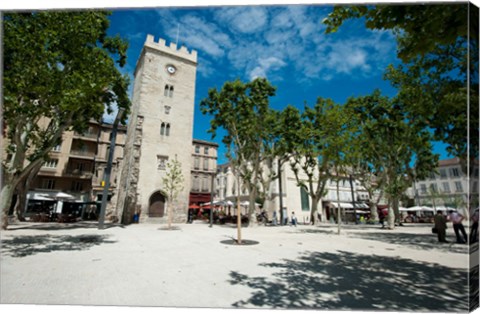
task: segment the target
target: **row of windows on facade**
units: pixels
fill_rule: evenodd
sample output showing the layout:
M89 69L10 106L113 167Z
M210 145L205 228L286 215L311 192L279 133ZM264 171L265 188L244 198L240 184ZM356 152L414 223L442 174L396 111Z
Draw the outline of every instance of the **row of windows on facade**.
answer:
M95 151L90 149L89 146L85 145L84 146L74 147L73 146L70 153L73 155L89 156L93 156L97 154L95 152ZM61 144L57 144L52 150L52 152L61 152ZM110 150L110 146L106 146L106 151L105 158L109 158L108 157ZM45 165L44 163L44 167L51 168L52 168L52 166L48 166L47 162ZM96 155L99 156L100 158L100 153ZM120 147L116 147L117 150Z
M195 158L194 161L194 168L195 170L199 170L200 168L200 158ZM207 159L203 159L203 170L209 170L209 160Z
M69 171L72 172L72 171L79 172L90 172L91 170L91 163L75 162L77 163L69 163ZM53 169L57 168L59 160L54 158L47 161L43 164L43 168L48 168Z
M198 146L195 146L195 152L196 154L200 154L200 146L196 145ZM204 147L204 154L207 155L209 154L209 147Z
M71 173L79 173L92 172L93 163L83 162L72 162L74 163L69 163L68 172ZM43 164L43 168L48 168L53 169L57 168L59 160L57 159L49 159L51 160L47 161ZM98 173L98 168L96 171L97 175Z
M192 190L195 191L210 191L211 179L210 177L202 177L194 176L192 180Z
M41 187L42 189L53 190L55 189L56 181L57 180L51 179L43 179L42 182ZM84 182L80 181L72 181L71 188L71 190L76 192L80 192L84 190Z
M438 176L439 174L440 179L447 179L448 175L452 178L457 178L461 176L461 172L459 168L453 167L455 168L440 168L439 171ZM437 178L437 176L434 172L429 175L429 179L433 180ZM479 169L477 168L475 169L474 170L474 177L478 177L479 175Z
M420 194L427 194L429 190L430 191L434 193L442 192L443 193L451 193L450 185L449 182L442 182L442 191L439 191L438 186L436 183L432 183L429 185L429 189L427 189L427 185L425 184L420 184ZM454 182L455 186L455 192L463 192L463 186L461 181L456 181ZM478 182L474 182L473 189L475 191L477 190L478 186Z

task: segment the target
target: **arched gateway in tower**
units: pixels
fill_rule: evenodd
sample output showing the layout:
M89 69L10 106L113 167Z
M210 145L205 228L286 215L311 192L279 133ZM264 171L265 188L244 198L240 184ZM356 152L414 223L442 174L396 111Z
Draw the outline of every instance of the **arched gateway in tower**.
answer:
M136 64L131 114L129 120L123 166L118 192L117 215L121 217L122 221L128 223L136 212L140 214L140 221L155 221L161 222L167 219L166 209L170 202L163 192L163 185L162 178L166 175L166 163L176 156L182 165L182 172L184 179L184 187L175 205L174 221L179 222L186 220L190 187L191 155L191 149L193 126L194 101L197 59L197 52L193 50L189 52L183 45L179 50L174 42L167 46L165 40L161 39L155 43L153 35L148 35L140 56Z

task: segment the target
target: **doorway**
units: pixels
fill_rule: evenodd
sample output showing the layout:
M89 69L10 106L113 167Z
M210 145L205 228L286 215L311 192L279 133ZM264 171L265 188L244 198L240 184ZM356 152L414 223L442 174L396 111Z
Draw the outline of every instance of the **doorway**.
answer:
M165 211L165 198L163 194L159 192L155 192L150 198L149 205L149 211L148 213L149 217L164 217Z

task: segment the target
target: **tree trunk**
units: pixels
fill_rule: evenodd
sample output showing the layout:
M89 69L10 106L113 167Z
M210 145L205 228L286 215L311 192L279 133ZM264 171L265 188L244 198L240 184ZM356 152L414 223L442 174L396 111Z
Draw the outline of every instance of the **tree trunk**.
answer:
M238 193L237 196L237 244L241 244L242 243L241 232L241 217L240 202L240 198Z
M1 217L1 228L2 230L6 230L8 226L8 214L10 207L14 189L13 185L9 183L7 183L2 187L1 194L1 201L2 209L0 213Z
M318 199L315 197L311 197L312 202L311 209L310 219L311 225L315 225L317 222L317 224L321 221L316 218L318 211L318 205L319 199Z
M340 202L339 185L339 181L337 178L337 186L336 190L337 194L337 219L338 225L337 232L340 236L341 230L341 222L342 220Z
M23 214L25 211L27 204L27 190L26 186L23 183L18 185L16 190L17 192L17 197L14 212L16 216L19 221L25 221L24 215Z
M373 220L375 224L376 223L379 221L378 209L377 204L376 202L370 202L370 206L371 220Z
M387 219L388 229L394 230L393 229L395 228L395 215L394 211L392 207L392 203L393 203L391 199L389 199L388 206L388 212Z
M257 225L256 220L256 202L255 204L256 196L256 188L253 188L249 195L249 202L248 217L249 225L255 226Z
M394 197L393 200L392 209L394 213L395 222L399 224L397 225L401 225L399 209L399 199L398 197Z
M169 200L169 202L167 203L168 227L169 231L171 228L171 227L173 219L173 195L170 195ZM211 207L213 207L213 204L211 204Z
M283 197L282 178L282 165L279 160L277 163L278 169L278 175L279 193L279 199L280 211L279 215L280 219L280 223L282 226L284 218L283 215Z
M33 180L40 170L42 166L42 163L37 163L37 165L31 169L27 177L20 182L19 183L16 188L17 194L17 198L14 211L19 221L25 221L24 215L27 205L27 194Z

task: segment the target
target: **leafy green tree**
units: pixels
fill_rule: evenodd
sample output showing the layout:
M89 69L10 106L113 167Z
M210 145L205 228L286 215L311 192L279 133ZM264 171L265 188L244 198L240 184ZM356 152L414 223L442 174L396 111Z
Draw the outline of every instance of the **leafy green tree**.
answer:
M242 180L249 193L249 221L254 210L259 188L258 176L262 166L263 158L264 141L269 133L269 125L264 122L273 113L269 106L269 98L275 94L275 89L266 79L258 78L246 84L238 80L231 82L226 82L220 91L216 89L210 89L207 97L201 101L200 106L203 114L213 115L210 132L214 138L221 127L225 132L222 140L227 150L226 155L230 162L233 174ZM241 221L239 196L237 196L237 210L238 242L241 243Z
M432 153L431 134L407 118L403 108L404 104L398 99L391 99L381 95L378 90L371 95L349 99L346 105L353 113L351 117L358 129L356 133L359 145L364 145L365 161L373 172L384 180L383 189L388 198L390 210L388 220L389 227L394 228L395 221L400 222L399 207L399 200L406 190L416 180L425 178L437 167L438 155Z
M173 215L174 205L178 197L178 194L183 190L184 186L184 178L182 174L182 167L181 162L177 160L177 155L175 155L175 159L167 162L166 169L166 173L162 180L163 184L163 188L167 194L168 198L168 206L167 210L168 222L168 229L171 229L173 219Z
M460 158L463 171L472 175L475 162L479 155L479 98L479 55L478 34L479 8L469 3L450 3L444 4L410 5L336 6L333 11L324 21L327 26L327 33L335 32L347 20L353 18L363 18L367 28L375 30L392 30L397 37L398 49L398 56L404 63L396 67L390 66L387 71L386 76L399 91L399 96L407 106L405 107L410 119L421 120L425 127L434 131L435 139L448 144L447 151L453 155Z
M25 180L43 163L51 149L61 142L62 132L69 130L83 132L91 119L100 120L105 110L111 112L115 106L128 109L130 105L127 93L128 81L127 75L122 75L118 68L125 65L128 43L119 37L107 36L106 32L109 26L108 13L101 11L79 11L71 12L39 11L35 12L6 13L3 18L4 38L4 62L3 81L4 85L3 118L6 139L5 148L7 157L2 163L3 176L1 197L3 218L2 227L7 228L7 214L13 194L19 183Z
M470 113L467 107L467 91L470 90L470 104L478 104L479 66L478 31L478 8L465 2L444 4L412 5L336 6L331 14L324 20L328 33L335 32L349 18L364 18L366 27L375 30L393 30L397 36L398 48L398 57L405 63L397 67L389 66L386 76L400 92L400 96L416 101L408 101L407 109L412 118L423 119L427 127L434 129L436 139L449 144L449 153L467 160L467 143L465 136L468 114L471 119L471 141L470 157L478 157L478 105L470 106Z
M458 38L470 35L473 40L478 40L478 20L478 9L467 3L449 3L447 4L424 4L402 5L383 4L373 5L355 5L351 6L337 5L323 22L327 26L326 33L332 33L337 32L339 28L347 19L364 19L366 28L374 30L393 30L398 37L400 45L398 55L402 61L407 62L419 55L423 55L433 50L439 45L449 45L456 42ZM467 24L469 11L470 6L471 21L470 30Z
M342 209L340 205L340 197L339 184L341 179L346 177L351 169L352 151L352 131L351 119L347 113L347 109L343 106L336 104L329 100L324 100L320 98L317 102L317 106L320 102L325 108L321 111L315 111L316 114L322 114L323 123L322 124L322 150L321 154L325 159L329 160L331 173L330 177L332 177L336 183L337 205L337 223L338 227L337 231L340 235L341 229Z
M273 208L267 208L267 204L270 204L274 197L272 196L270 187L273 181L279 178L281 172L278 170L278 166L281 166L286 160L285 155L282 151L282 139L280 135L284 126L281 123L280 112L278 111L270 110L269 114L265 116L264 124L269 127L269 131L265 132L262 144L261 155L262 165L260 165L257 177L259 185L259 191L258 189L259 196L263 201L263 209L268 210Z
M304 189L309 195L311 200L310 222L315 224L319 201L327 192L326 187L328 179L331 178L334 163L339 161L339 153L337 145L343 145L343 141L338 136L343 123L336 109L336 104L330 99L318 98L314 108L306 107L302 115L298 109L290 105L286 107L282 113L283 129L283 137L286 144L286 150L289 154L289 162L296 179L297 185Z

